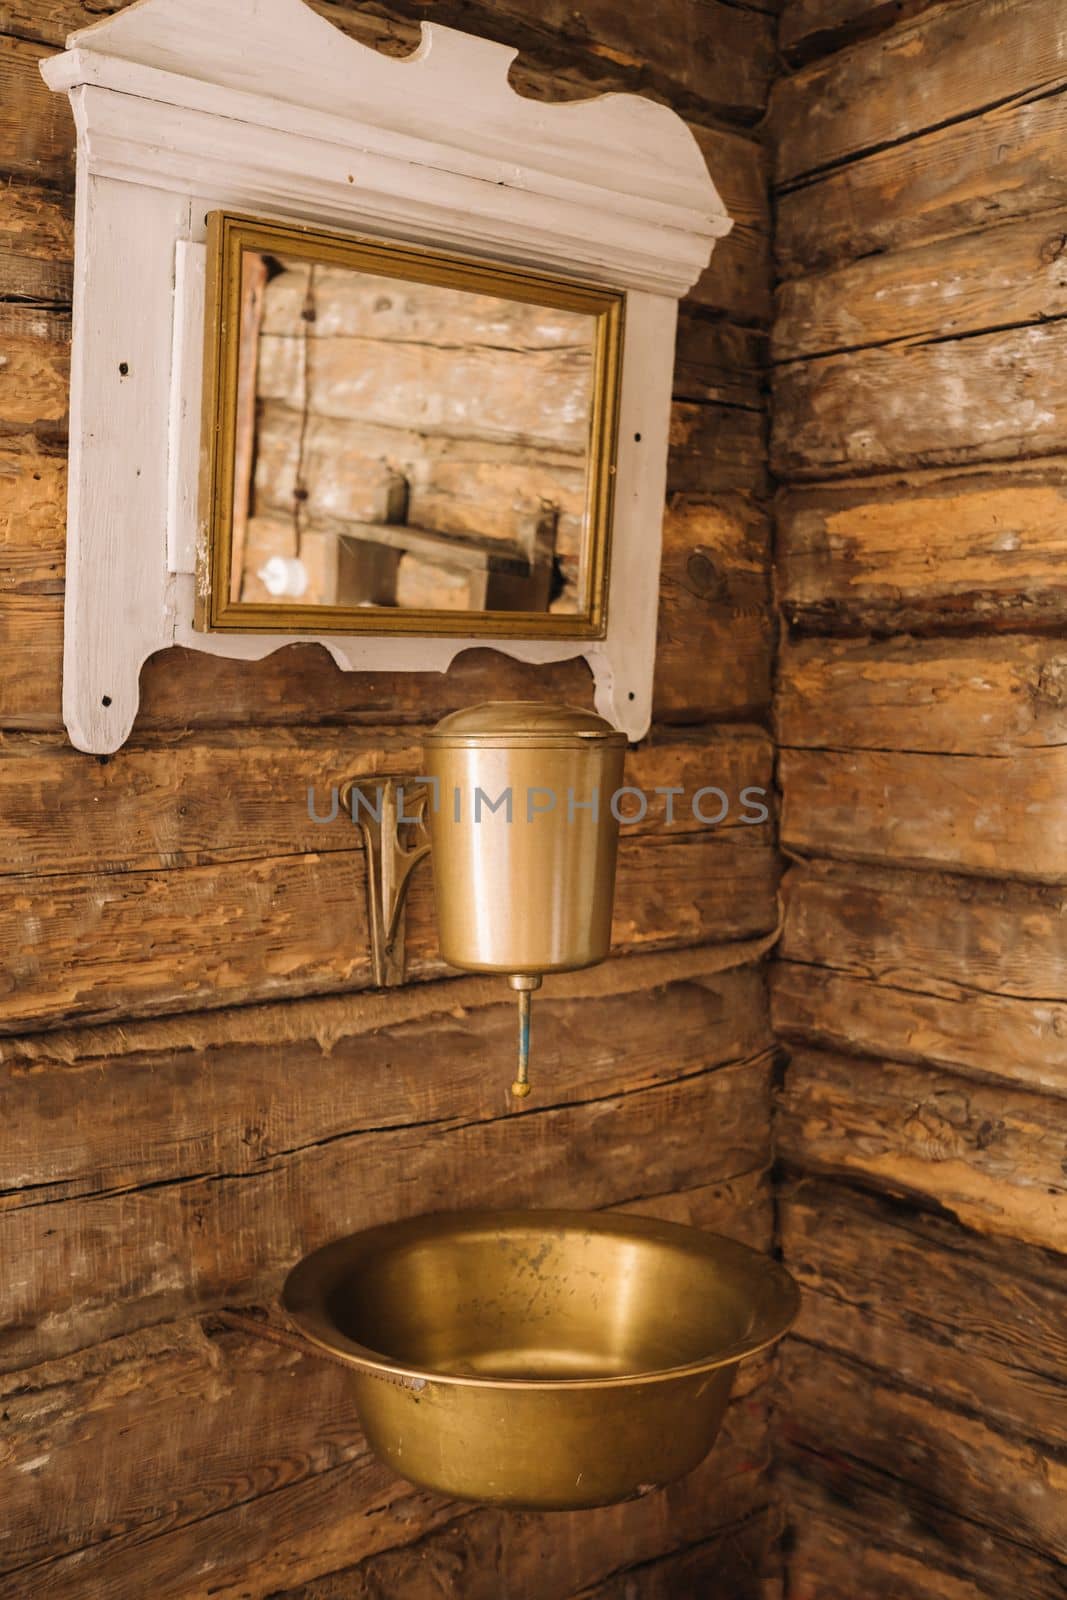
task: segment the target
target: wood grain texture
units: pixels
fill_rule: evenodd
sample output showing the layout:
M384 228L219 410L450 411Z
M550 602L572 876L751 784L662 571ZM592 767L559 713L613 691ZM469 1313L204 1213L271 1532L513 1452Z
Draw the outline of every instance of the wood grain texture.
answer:
M1038 1442L1005 1436L975 1413L941 1406L862 1367L796 1340L788 1343L781 1362L791 1463L831 1480L847 1502L852 1482L861 1488L873 1483L945 1536L952 1534L963 1548L972 1548L986 1531L1050 1562L1063 1560L1067 1528L1063 1515L1062 1469L1056 1457ZM826 1388L835 1395L832 1435L826 1432Z
M1057 748L962 759L954 754L876 750L784 750L778 776L784 792L780 839L787 850L833 858L966 873L1038 883L1067 884L1067 744Z
M74 126L68 102L48 91L40 75L39 64L52 50L21 38L8 36L6 30L0 33L0 176L73 190L74 172Z
M1031 100L1013 101L870 154L826 173L810 186L782 194L778 199L775 250L780 272L786 277L837 266L861 257L1062 209L1067 189L1062 153L1067 114L1067 99L1061 93Z
M175 1019L5 1041L2 1048L4 1097L11 1110L1 1145L0 1191L11 1204L22 1190L43 1201L85 1196L211 1172L250 1173L304 1145L362 1130L492 1119L515 1109L507 1092L515 1009L504 985L463 977L450 984L429 984L401 1004L397 996L341 997L207 1014L189 1024ZM756 967L656 984L657 958L637 957L605 967L596 980L614 987L601 993L588 977L550 980L535 1007L537 1102L558 1105L635 1090L768 1052L773 1047L762 972ZM663 1019L671 1015L671 1044L664 1048Z
M1022 9L1008 0L957 0L953 5L936 7L893 30L783 78L775 86L772 103L778 143L777 177L783 183L942 124L960 120L1027 93L1049 93L1067 82L1067 44L1059 27L1058 0L1033 0Z
M705 504L676 499L669 506L665 517L653 705L656 721L678 723L757 712L770 703L775 630L771 593L770 521L746 496L735 494Z
M806 1451L792 1458L782 1474L784 1491L793 1510L789 1574L791 1600L870 1600L1006 1600L1063 1600L1062 1564L959 1518L941 1506L916 1499L889 1474L880 1474L834 1456Z
M830 271L785 281L778 291L771 353L780 361L893 343L925 341L1050 320L1067 314L1067 242L1060 210L853 262Z
M333 729L236 730L162 736L126 746L106 763L87 761L60 736L0 735L0 874L42 878L55 873L165 871L285 854L346 852L361 848L361 837L337 797L346 780L359 780L369 804L375 803L380 773L417 775L423 769L422 728L404 730L382 728L354 731L341 748ZM663 735L628 752L624 780L648 797L643 817L630 800L634 820L621 823L625 834L661 833L676 838L705 829L691 803L702 786L717 785L730 802L720 827L752 827L753 801L771 803L772 746L762 729L741 727ZM710 817L722 810L722 801L706 796L700 807ZM677 788L668 823L666 800L656 786ZM743 789L762 791L742 802Z
M899 632L989 625L1002 628L1057 625L1067 618L1067 499L1063 490L1065 463L1058 458L981 469L902 475L785 491L778 499L778 576L783 607L790 622L806 630Z
M759 1473L769 1452L757 1429L767 1400L759 1394L730 1410L717 1474L708 1473L709 1463L667 1497L642 1497L631 1509L594 1513L591 1527L575 1516L546 1518L481 1509L471 1511L411 1546L389 1550L348 1568L283 1592L286 1600L365 1600L384 1595L404 1596L406 1600L434 1600L443 1594L462 1594L465 1600L499 1600L501 1589L541 1600L564 1600L571 1596L657 1600L692 1592L683 1585L698 1579L717 1581L734 1600L763 1600L759 1579L766 1569L767 1545L775 1533L776 1516L767 1504L771 1488ZM647 1557L656 1513L667 1517L657 1531L659 1548L672 1552L664 1557ZM693 1496L697 1478L705 1482L703 1510L698 1514ZM748 1461L741 1461L736 1446L750 1438L755 1446ZM705 1535L696 1549L686 1543L699 1534ZM601 1538L609 1525L614 1539Z
M78 1017L97 1020L363 988L372 981L365 913L364 862L362 850L278 854L176 871L55 875L29 883L10 878L0 890L0 919L7 970L0 995L0 1032L14 1032ZM776 863L767 828L756 826L637 841L621 852L612 938L617 949L676 947L767 932L775 926ZM407 924L408 977L412 980L440 974L429 876L421 873L412 885Z
M776 369L771 467L785 479L838 477L892 469L978 463L1057 454L1067 448L1067 322L1062 321L918 346L886 347L786 364Z
M779 659L776 710L781 742L789 749L944 753L968 756L1002 756L1046 752L1067 744L1067 648L1057 639L1013 634L997 637L866 640L807 638L783 644Z
M1060 1097L978 1082L926 1067L802 1049L793 1054L776 1121L777 1148L784 1159L810 1172L850 1177L904 1197L931 1202L971 1230L1067 1254L1067 1178L1063 1166L1064 1103Z
M519 90L543 98L578 98L609 88L634 88L635 81L677 104L711 109L744 122L754 121L765 107L773 62L772 5L740 11L718 0L709 6L696 0L672 0L670 27L649 32L638 16L630 16L605 0L593 0L578 11L561 0L538 0L537 5L523 5L517 0L395 0L389 5L362 6L347 0L317 0L313 8L343 32L389 55L406 55L418 44L420 21L424 18L517 46L523 57L512 73ZM123 9L127 0L99 5L72 0L11 0L0 9L1 30L61 48L68 33Z
M766 468L765 428L762 415L749 409L710 403L676 401L672 406L667 481L668 495L714 496L725 493L739 493L760 498L769 494L769 481Z
M1063 890L822 861L792 871L785 881L787 913L782 952L784 959L773 974L773 1014L777 1030L787 1038L873 1056L941 1066L970 1076L1063 1094L1067 1078Z
M229 1329L210 1319L170 1325L98 1347L82 1357L34 1369L8 1411L3 1433L16 1450L9 1476L17 1498L9 1504L14 1541L5 1554L15 1569L4 1581L12 1600L80 1600L89 1591L105 1600L140 1600L148 1588L163 1600L200 1600L274 1593L355 1563L368 1573L376 1556L413 1544L409 1578L422 1550L444 1562L466 1547L473 1557L488 1529L513 1529L516 1559L533 1546L558 1547L556 1574L570 1564L595 1576L611 1571L620 1554L631 1561L704 1535L766 1504L767 1402L746 1374L714 1455L683 1486L585 1517L521 1518L469 1510L394 1480L365 1450L344 1369ZM46 1527L65 1553L33 1566L25 1564L47 1549L41 1535ZM33 1447L38 1458L27 1474L15 1475Z
M1065 41L1053 2L787 0L779 44L800 68L777 85L778 174L773 466L787 484L777 501L777 589L788 628L775 681L783 848L799 862L786 878L786 923L771 1001L775 1030L794 1045L776 1116L776 1147L790 1177L779 1196L783 1255L805 1290L797 1335L784 1353L779 1460L789 1516L788 1592L793 1600L1050 1600L1063 1592L1065 1517L1063 1338L1067 1204L1062 1155L1067 1062L1063 670L1062 370Z
M592 705L592 679L585 663L577 660L549 667L524 665L489 649L464 652L446 674L348 673L337 668L321 646L296 644L254 663L208 657L178 649L159 653L143 668L137 732L265 724L381 724L385 707L391 724L429 723L450 711L488 699L553 697L567 704ZM768 705L774 633L770 600L770 528L766 517L742 494L732 492L711 501L675 496L665 517L658 651L654 690L656 719L682 723L755 712ZM16 508L7 522L0 508L0 582L12 585L0 642L0 726L12 729L61 729L62 594L57 592L63 543L63 462L43 444L0 440L0 484L11 482Z
M955 987L1037 1000L1062 993L1067 925L1059 921L1065 893L1059 889L874 867L858 868L827 862L813 862L792 870L785 879L786 921L780 952L785 959L827 966L870 978L948 994ZM942 914L947 904L956 907L951 927Z
M37 435L45 442L65 439L68 398L69 366L69 316L59 321L52 312L16 306L4 307L4 358L0 365L0 412L5 433Z
M780 13L778 43L780 51L791 63L802 63L828 55L861 39L868 38L924 10L937 0L786 0Z
M702 402L711 401L740 406L759 413L764 407L764 379L767 362L767 336L761 331L683 307L680 314L674 368L673 391L678 399Z
M983 1416L1006 1433L1019 1433L1060 1449L1067 1445L1067 1271L1061 1258L1012 1240L964 1233L948 1218L838 1183L804 1179L783 1191L780 1214L783 1257L804 1290L796 1333L808 1343L836 1351L951 1406L973 1410L978 1398Z
M308 1250L355 1229L454 1205L458 1196L474 1208L519 1205L597 1207L723 1181L769 1164L770 1062L758 1058L573 1105L552 1105L550 1089L536 1110L465 1123L445 1116L434 1125L351 1132L298 1146L242 1173L220 1171L39 1205L15 1195L3 1203L5 1245L15 1258L34 1261L34 1274L6 1296L0 1360L7 1371L167 1318L276 1294L287 1269Z

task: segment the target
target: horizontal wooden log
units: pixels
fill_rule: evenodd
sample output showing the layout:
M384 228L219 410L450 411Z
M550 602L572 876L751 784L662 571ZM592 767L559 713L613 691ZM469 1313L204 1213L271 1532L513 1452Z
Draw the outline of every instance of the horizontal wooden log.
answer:
M1067 837L1062 796L1067 789L1067 657L1054 641L1007 639L927 643L904 639L871 645L808 640L785 652L779 676L778 730L783 746L778 780L783 791L782 840L790 850L853 860L967 872L1053 884L1067 881Z
M364 988L372 981L365 913L364 856L356 851L291 853L177 871L56 875L29 884L10 878L0 890L0 926L7 969L0 990L0 1033L77 1018L99 1019ZM636 839L621 851L612 939L619 951L671 947L748 937L774 928L777 869L765 824L674 838ZM413 883L408 912L408 977L423 978L440 973L429 876L421 873Z
M875 1056L935 1064L966 1074L1062 1093L1067 1085L1063 890L833 863L810 864L789 874L785 886L787 913L781 950L784 960L774 970L775 1027L786 1037Z
M0 177L12 177L72 190L74 175L74 124L67 96L51 93L40 76L40 62L55 51L21 37L8 37L6 28L0 35Z
M761 411L764 405L763 383L767 357L767 338L764 332L682 308L679 320L672 391L677 399L701 402L714 401Z
M615 1572L607 1581L581 1590L581 1600L676 1600L679 1595L729 1594L732 1600L766 1600L771 1584L777 1585L780 1560L776 1545L782 1530L782 1519L778 1513L767 1509L725 1529L700 1544L659 1559Z
M691 123L691 129L705 157L710 172L734 225L729 235L716 243L711 261L689 294L685 303L723 312L743 323L769 325L773 313L769 158L765 144L752 135Z
M429 723L450 711L487 699L549 697L565 703L592 705L589 667L577 660L547 667L529 666L488 649L463 653L446 673L346 673L337 668L321 646L297 644L257 662L239 662L178 649L158 653L143 667L138 730L277 724ZM683 723L755 711L769 704L773 639L769 571L769 523L740 495L728 494L708 504L677 497L665 516L659 639L654 689L656 718ZM14 542L0 557L13 586L0 639L0 728L61 729L62 596L55 592L64 533L62 463L41 466L41 448L31 443L0 456L0 473L9 472L22 513L0 528Z
M802 64L878 34L924 10L937 0L786 0L780 15L778 41L779 49L790 62Z
M662 722L681 723L760 711L770 703L775 630L771 596L770 520L745 496L731 495L703 505L676 499L668 508L664 521L656 663L653 687L653 716Z
M1067 649L1059 640L1015 636L925 640L902 637L884 641L808 639L782 645L779 662L776 709L779 741L789 749L945 752L970 756L1012 756L1067 745Z
M963 1410L980 1408L983 1416L1006 1433L1017 1433L1061 1449L1067 1446L1067 1277L1062 1260L1013 1240L983 1239L936 1215L836 1184L806 1179L786 1189L779 1207L783 1258L803 1290L796 1332L808 1343L830 1349Z
M970 1549L988 1531L1042 1558L1063 1561L1067 1543L1067 1527L1063 1515L1062 1468L1055 1456L1036 1442L1005 1436L976 1414L937 1404L841 1358L792 1339L781 1353L783 1426L792 1465L807 1465L828 1475L847 1503L853 1481L861 1488L872 1482L944 1536L951 1528L959 1541ZM813 1457L827 1462L820 1469Z
M785 880L786 922L780 953L784 958L944 994L960 992L1001 994L1036 1000L1064 993L1067 928L1057 925L1065 896L1062 891L934 874L813 862L793 870ZM951 920L944 912L947 906L954 907Z
M791 490L778 497L778 558L782 605L790 622L802 628L893 631L983 625L1019 628L1067 621L1067 494L1064 490L1065 462L1057 458L1002 467L893 477Z
M987 756L877 750L783 750L779 766L779 783L783 792L781 839L787 850L837 859L977 874L1034 883L1067 884L1067 743L1056 748Z
M534 1541L595 1576L613 1568L620 1552L631 1561L704 1535L766 1503L767 1403L745 1374L715 1452L683 1485L609 1510L547 1518L468 1510L398 1481L364 1449L344 1369L206 1320L153 1329L20 1376L17 1396L5 1402L5 1446L16 1449L6 1521L11 1537L4 1556L17 1570L4 1581L12 1600L79 1600L90 1591L101 1600L139 1600L148 1591L164 1600L198 1600L275 1592L333 1570L397 1549L476 1548L487 1526L514 1532L517 1556Z
M801 479L930 466L967 464L1055 454L1067 448L1067 320L913 347L887 347L787 364L776 369L772 467L784 479Z
M1059 93L1031 100L1015 100L878 151L826 173L815 183L778 196L775 246L780 274L790 277L959 232L989 228L1000 222L1061 210L1067 197L1067 172L1061 157L1067 118L1067 97ZM897 62L891 85L912 70L910 63ZM921 70L914 76L914 86L929 84ZM996 58L990 55L986 71L995 71Z
M961 992L951 996L881 983L844 973L809 968L800 964L780 963L772 971L772 1015L780 1037L841 1050L941 1066L977 1079L1004 1079L1060 1092L1064 1081L1063 1040L1067 1024L1062 1003L1042 1004L997 994Z
M772 356L781 361L893 343L951 337L1048 320L1067 314L1067 241L1061 210L1053 212L850 263L828 272L786 281L779 290L772 342Z
M517 46L523 57L511 75L521 91L540 98L584 96L600 88L648 85L659 95L688 105L709 107L744 121L755 121L765 106L774 57L773 22L761 9L739 10L726 3L700 4L695 0L672 0L669 28L647 30L638 16L623 13L608 0L591 0L579 14L563 0L539 0L535 6L512 0L455 0L433 8L433 20ZM316 0L314 9L348 35L392 55L408 54L417 44L425 6L398 0L370 11L347 0ZM100 21L99 10L88 0L8 0L0 16L6 30L61 48L69 31ZM112 7L121 11L125 0Z
M995 0L958 0L953 6L936 7L899 27L777 81L772 99L773 123L777 138L777 177L783 183L920 133L933 126L961 119L1030 92L1049 93L1067 83L1067 43L1057 26L1058 0L1032 0L1024 9Z
M1006 1600L1062 1600L1062 1564L1031 1552L1012 1539L991 1534L930 1503L915 1504L890 1476L856 1469L831 1453L818 1455L805 1451L792 1458L781 1479L791 1509L789 1573L792 1600L904 1600Z
M770 1063L765 1057L575 1105L535 1104L534 1110L468 1123L447 1118L433 1125L357 1132L294 1148L239 1174L219 1172L47 1204L24 1203L17 1194L3 1204L5 1249L9 1259L35 1263L32 1277L10 1283L4 1302L0 1362L8 1370L167 1318L276 1294L287 1269L307 1250L357 1228L462 1202L475 1208L520 1205L593 1207L720 1182L769 1163Z
M369 805L375 805L380 773L415 776L423 771L422 728L408 730L370 729L353 734L341 752L334 730L298 729L232 730L138 740L127 744L106 763L89 761L60 735L0 735L0 877L75 872L170 870L288 853L350 851L362 841L338 795L346 780L358 780ZM755 826L756 804L772 806L772 743L762 730L737 726L695 734L662 734L627 753L624 782L646 796L643 815L636 795L620 803L625 833L683 834L701 831L722 812L721 828ZM726 796L705 795L694 812L694 797L710 785ZM668 815L664 786L677 789ZM521 819L524 795L515 794L516 815ZM742 792L759 789L743 802Z
M671 413L667 485L669 494L712 496L739 492L765 498L770 489L766 468L765 429L762 415L750 409L715 404L675 401Z
M846 1056L804 1049L794 1052L778 1108L776 1130L780 1157L805 1171L848 1176L899 1196L932 1202L976 1232L1013 1239L1045 1249L1067 1252L1067 1181L1063 1161L1063 1098L974 1081L926 1067Z
M300 1147L362 1129L490 1118L516 1109L508 1091L515 1003L503 983L465 978L412 993L345 997L208 1014L189 1025L175 1019L6 1041L2 1049L4 1098L10 1109L0 1150L0 1191L9 1198L26 1189L36 1199L59 1199L210 1172L245 1173ZM550 980L535 1005L534 1105L571 1103L603 1094L620 1094L766 1052L773 1047L761 970L755 965L653 988L662 959L637 957L605 967L595 988L590 979ZM671 1016L670 1040L664 1041L663 1024Z

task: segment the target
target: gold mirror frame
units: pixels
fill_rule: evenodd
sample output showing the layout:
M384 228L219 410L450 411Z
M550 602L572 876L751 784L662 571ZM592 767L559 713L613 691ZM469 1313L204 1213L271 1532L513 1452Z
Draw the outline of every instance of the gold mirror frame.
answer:
M492 638L604 638L607 625L607 599L625 301L624 293L593 284L414 247L349 236L217 210L208 215L200 538L198 550L195 627L201 631L297 634L455 635ZM276 253L416 281L588 314L596 318L586 512L582 609L567 614L515 611L442 611L233 601L230 596L237 399L241 325L240 310L242 256L245 250Z

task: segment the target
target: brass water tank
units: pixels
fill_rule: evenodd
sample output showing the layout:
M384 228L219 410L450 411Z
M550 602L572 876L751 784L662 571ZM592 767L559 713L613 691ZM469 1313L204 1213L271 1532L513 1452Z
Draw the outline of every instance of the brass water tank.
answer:
M615 796L621 785L626 738L599 715L577 708L514 700L467 708L444 718L424 740L424 772L434 783L429 822L440 953L446 962L463 970L504 973L520 998L519 1070L514 1092L527 1094L526 1064L529 1042L529 996L545 974L584 968L606 959L610 946L618 831Z

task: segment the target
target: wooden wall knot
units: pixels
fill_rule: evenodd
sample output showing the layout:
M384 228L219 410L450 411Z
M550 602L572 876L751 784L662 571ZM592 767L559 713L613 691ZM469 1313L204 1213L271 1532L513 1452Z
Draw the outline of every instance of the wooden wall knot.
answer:
M700 599L722 602L728 598L729 589L726 577L720 570L705 549L698 547L688 557L686 566L687 590Z

